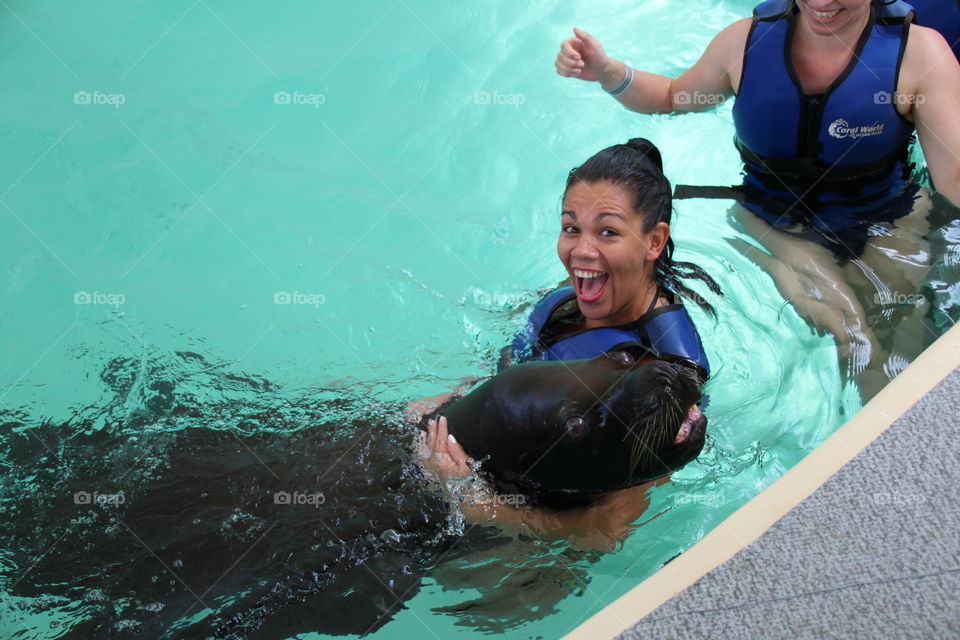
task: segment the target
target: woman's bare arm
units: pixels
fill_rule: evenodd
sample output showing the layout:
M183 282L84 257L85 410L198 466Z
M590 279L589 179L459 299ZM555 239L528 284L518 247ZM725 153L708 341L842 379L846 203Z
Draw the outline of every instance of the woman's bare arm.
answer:
M960 112L957 107L960 102L960 66L948 44L937 31L912 25L901 71L898 101L906 100L913 110L907 115L912 115L934 187L956 205L960 206Z
M714 38L698 61L677 79L637 70L630 88L615 98L628 109L643 113L662 113L700 111L715 107L734 93L739 80L741 62L751 23L751 19L743 19L727 27ZM622 62L607 56L598 40L585 31L575 28L573 37L564 41L555 63L558 75L599 82L604 90L610 91L625 79L627 66Z
M625 540L633 528L632 523L640 517L649 505L648 491L651 487L668 481L664 478L657 481L606 494L599 503L591 507L561 511L529 507L522 504L521 496L508 496L486 492L480 495L473 495L460 504L466 521L477 524L494 525L509 532L522 533L539 538L568 540L574 547L586 550L613 551Z

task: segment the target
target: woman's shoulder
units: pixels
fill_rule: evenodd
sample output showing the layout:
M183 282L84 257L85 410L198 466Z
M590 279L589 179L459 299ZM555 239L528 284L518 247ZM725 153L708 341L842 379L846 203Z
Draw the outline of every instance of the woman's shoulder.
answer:
M952 62L956 59L951 48L944 36L935 29L911 23L909 30L904 55L903 64L922 67L925 72L932 65L943 61Z
M742 55L749 33L754 22L753 18L742 18L732 23L719 32L714 38L713 42L720 46L726 47L732 53L737 53Z
M923 91L923 83L939 82L957 74L957 63L955 55L943 35L935 29L918 25L911 24L901 64L901 69L897 84L897 92L902 95L911 96Z
M753 22L753 18L743 18L732 23L719 32L709 44L701 59L714 68L723 73L729 78L731 88L735 93L739 84L743 60L747 47L747 42Z

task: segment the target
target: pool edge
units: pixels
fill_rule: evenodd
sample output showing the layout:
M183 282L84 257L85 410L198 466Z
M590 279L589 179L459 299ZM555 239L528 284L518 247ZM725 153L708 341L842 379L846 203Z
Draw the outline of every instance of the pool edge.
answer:
M778 521L817 489L886 430L935 386L960 365L960 328L954 326L929 347L905 370L854 416L783 476L733 513L688 550L566 635L563 640L612 638L627 630L650 613L759 538Z

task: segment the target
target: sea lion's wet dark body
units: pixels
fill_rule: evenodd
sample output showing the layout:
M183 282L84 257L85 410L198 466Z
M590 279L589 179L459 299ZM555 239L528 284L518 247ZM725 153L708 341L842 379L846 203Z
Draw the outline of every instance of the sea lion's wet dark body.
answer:
M437 413L447 416L450 431L471 457L483 461L482 469L491 475L499 491L522 493L545 505L563 505L566 496L576 504L576 497L630 487L667 475L695 459L703 447L706 418L697 418L688 437L675 445L674 439L691 406L700 401L700 381L690 367L659 361L641 365L635 363L644 353L639 351L632 355L626 352L607 354L592 359L554 362L530 362L510 367L457 401L443 407Z
M248 434L200 427L165 433L143 433L132 443L129 433L77 433L69 427L33 427L31 435L2 428L1 466L9 484L0 493L4 522L0 527L0 547L15 551L14 595L26 597L61 597L84 602L85 616L66 638L255 638L277 640L308 632L336 635L374 632L419 591L421 578L457 538L445 533L449 507L425 485L409 450L409 427L356 420L352 423L318 424L296 433L267 432ZM75 492L113 494L123 491L123 504L75 504ZM314 504L275 499L276 495L324 496ZM22 486L37 487L35 494L17 493L17 476L36 475ZM471 532L471 542L482 546L492 530Z
M449 505L427 486L412 452L413 432L402 420L403 403L381 404L348 388L316 390L310 398L294 397L254 377L225 374L196 354L165 355L158 362L115 358L100 376L113 394L61 425L22 412L0 411L0 548L5 554L0 569L7 595L35 599L29 608L41 610L64 606L75 613L60 617L62 638L81 640L105 638L254 638L276 640L311 631L333 635L371 633L384 624L419 591L422 578L437 561L505 542L494 529L473 529L464 538L449 530ZM74 493L124 494L122 503L76 502ZM295 493L324 496L322 504L292 504ZM287 504L274 498L283 491L292 497Z
M256 638L274 640L312 631L333 635L369 633L382 626L419 590L421 579L436 563L504 544L504 540L494 528L471 528L465 538L449 531L449 506L426 486L411 451L413 435L401 419L402 406L372 406L368 398L341 399L349 390L328 390L331 400L294 402L263 381L219 374L199 356L181 357L173 377L162 367L146 368L139 361L116 359L100 377L116 394L110 402L59 426L20 413L0 412L0 549L5 550L5 592L16 597L38 598L36 607L83 606L62 638ZM517 394L541 394L549 367L519 365L447 408L453 430L478 459L488 447L490 468L507 474L511 465L527 463L524 455L553 435L545 425L534 443L524 442L520 423L499 412L525 407L523 417L564 416L542 399L525 404L515 402ZM552 374L552 386L564 378L593 380L596 393L621 417L645 411L644 390L663 389L650 383L649 374L677 387L683 403L690 390L669 374L600 360ZM627 483L623 468L608 476L583 453L595 426L591 423L576 447L560 442L553 449L578 467L565 474L548 473L552 464L533 466L547 482L595 478ZM122 493L122 504L77 503L76 492ZM277 493L324 496L319 505L278 502ZM605 410L567 403L564 409L592 419ZM498 602L514 601L503 580L494 580ZM561 583L582 571L567 561L559 569ZM545 606L568 593L557 589L541 594ZM628 445L598 438L590 447L624 448ZM462 609L483 618L483 605L473 601ZM195 393L213 389L226 398L215 402ZM684 457L663 459L668 468L696 454L684 448ZM642 473L656 472L658 466L642 462ZM137 410L130 412L130 401L138 392ZM620 465L623 458L615 456L605 464ZM192 378L192 387L176 381Z

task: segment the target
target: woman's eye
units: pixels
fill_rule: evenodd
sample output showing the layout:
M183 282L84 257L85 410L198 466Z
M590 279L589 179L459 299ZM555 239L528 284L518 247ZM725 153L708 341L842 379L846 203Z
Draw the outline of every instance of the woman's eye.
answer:
M575 233L577 232L577 228L575 226L571 225L563 225L562 228L562 232L567 233Z
M620 234L616 231L612 229L605 229L601 231L601 235L605 236L606 237L613 237L618 235Z

